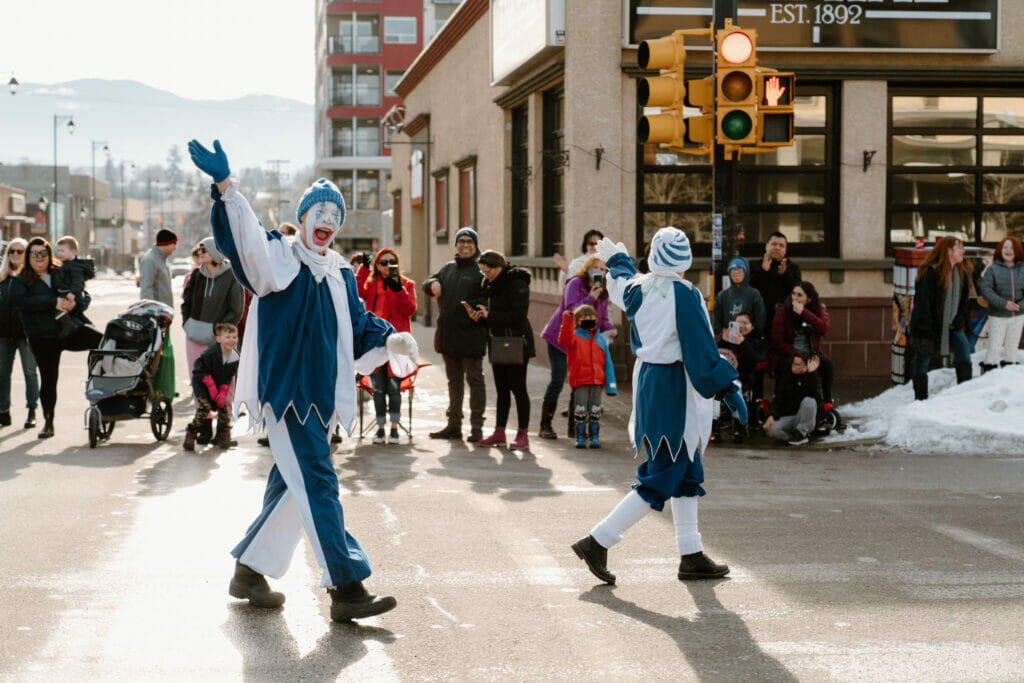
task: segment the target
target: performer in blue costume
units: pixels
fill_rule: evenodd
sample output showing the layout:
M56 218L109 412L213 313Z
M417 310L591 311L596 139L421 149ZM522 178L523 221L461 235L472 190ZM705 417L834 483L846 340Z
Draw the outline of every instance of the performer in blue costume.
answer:
M216 139L210 151L194 139L187 145L195 166L213 177L211 221L216 247L230 259L236 279L254 294L247 325L255 341L248 339L241 354L235 400L235 415L244 404L252 429L266 428L275 462L269 475L261 512L232 552L237 562L228 593L258 607L281 607L285 595L271 590L263 575L280 578L286 571L304 530L323 573L321 583L332 597L331 618L336 621L372 616L395 608L396 599L371 595L361 583L372 573L365 551L346 529L337 476L330 456L329 435L338 423L351 432L356 419L355 372L368 373L386 361L400 368L416 363L417 345L409 333L396 333L391 325L364 310L349 262L330 248L345 219L345 203L337 187L323 177L306 190L298 204L297 218L302 226L298 240L288 241L277 230L265 231L230 177L227 156Z
M624 310L631 323L631 346L637 358L633 376L633 408L629 429L637 453L643 450L648 458L636 470L638 482L614 510L572 547L596 577L611 585L617 579L607 568L607 550L623 539L623 533L652 510L662 511L667 500L673 513L680 564L677 576L682 579L723 577L729 570L726 565L715 563L704 553L697 518L698 497L704 496L702 458L710 437L714 399L724 400L745 425L747 414L734 368L720 355L713 336L705 302L696 287L682 276L692 262L689 242L683 231L665 226L654 235L649 256L650 274L638 274L624 246L604 238L598 246L598 255L609 266L609 299Z

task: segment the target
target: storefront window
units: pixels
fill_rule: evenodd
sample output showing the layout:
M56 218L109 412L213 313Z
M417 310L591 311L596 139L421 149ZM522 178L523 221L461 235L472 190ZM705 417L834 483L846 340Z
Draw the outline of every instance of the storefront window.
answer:
M763 243L772 232L780 231L788 236L791 253L796 256L836 256L838 245L838 163L835 100L832 86L803 85L794 102L795 135L793 145L764 154L750 154L740 156L734 193L741 232L741 253L751 257L763 253ZM707 157L687 155L647 144L640 150L638 245L647 243L658 228L669 225L685 230L697 256L711 256L711 220L713 208L712 169Z
M1003 92L973 92L968 96L934 96L893 89L891 93L888 180L889 246L909 244L921 237L927 242L952 234L973 245L997 242L1005 235L1024 236L1024 134L1024 98Z

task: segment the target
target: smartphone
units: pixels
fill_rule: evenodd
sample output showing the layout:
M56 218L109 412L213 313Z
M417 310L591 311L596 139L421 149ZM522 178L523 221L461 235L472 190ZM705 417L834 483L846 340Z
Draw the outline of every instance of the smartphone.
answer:
M461 305L468 311L472 311L473 310L471 306L466 302L468 301L462 300L464 301L460 301Z
M392 279L397 279L399 276L399 267L396 263L389 266L389 277Z
M603 273L595 273L591 278L592 284L603 288L605 285L605 277Z
M734 343L738 342L742 337L739 324L736 320L729 323L729 340Z

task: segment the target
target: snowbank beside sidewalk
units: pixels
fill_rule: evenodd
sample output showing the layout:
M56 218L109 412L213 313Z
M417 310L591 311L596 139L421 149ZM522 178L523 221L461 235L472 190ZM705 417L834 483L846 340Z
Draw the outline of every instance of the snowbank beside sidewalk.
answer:
M974 379L956 385L954 369L938 369L929 373L929 400L915 402L912 384L893 387L875 397L839 408L848 427L843 433L834 433L821 440L821 444L840 445L844 442L876 439L882 444L919 453L971 454L982 453L1024 456L1024 365L1010 366L991 371L979 377L979 368L975 362Z

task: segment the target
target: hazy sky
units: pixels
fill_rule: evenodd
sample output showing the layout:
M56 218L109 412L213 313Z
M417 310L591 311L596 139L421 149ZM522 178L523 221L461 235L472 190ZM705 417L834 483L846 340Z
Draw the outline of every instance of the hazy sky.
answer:
M315 0L52 0L13 0L4 3L3 35L0 39L0 79L5 85L12 71L20 82L53 83L83 78L130 79L189 98L229 99L249 94L272 94L312 103L314 99L314 26Z

